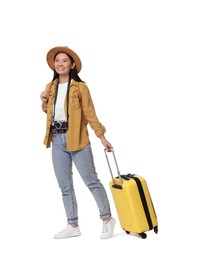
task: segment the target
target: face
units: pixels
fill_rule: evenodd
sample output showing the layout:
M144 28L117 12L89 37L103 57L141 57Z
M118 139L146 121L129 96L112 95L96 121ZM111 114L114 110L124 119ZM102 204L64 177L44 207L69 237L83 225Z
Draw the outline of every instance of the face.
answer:
M75 64L74 62L72 63L70 59L66 53L58 53L55 58L54 62L54 66L55 70L59 75L64 75L62 76L67 75L65 76L69 75L70 70L73 68L74 68Z

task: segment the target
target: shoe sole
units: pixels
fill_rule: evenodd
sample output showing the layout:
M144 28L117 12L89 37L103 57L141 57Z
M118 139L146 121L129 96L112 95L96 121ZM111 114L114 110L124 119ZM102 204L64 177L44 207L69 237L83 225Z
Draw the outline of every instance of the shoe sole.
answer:
M64 239L74 237L80 236L81 234L80 232L79 234L75 234L62 237L58 237L54 236L54 239Z

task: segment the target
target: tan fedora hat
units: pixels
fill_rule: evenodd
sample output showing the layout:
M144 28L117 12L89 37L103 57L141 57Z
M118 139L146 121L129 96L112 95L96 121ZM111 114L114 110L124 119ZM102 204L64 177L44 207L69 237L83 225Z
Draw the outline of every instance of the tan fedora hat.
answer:
M49 50L46 57L47 61L48 64L51 69L54 70L54 61L56 54L61 53L59 52L65 53L71 56L73 59L75 63L78 74L80 72L82 65L81 61L78 55L72 50L66 46L57 46L59 47L55 47Z

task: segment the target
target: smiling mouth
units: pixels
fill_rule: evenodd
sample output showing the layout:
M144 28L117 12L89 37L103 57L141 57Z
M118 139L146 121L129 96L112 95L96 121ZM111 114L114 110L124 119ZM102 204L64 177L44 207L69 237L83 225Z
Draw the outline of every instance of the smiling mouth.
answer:
M64 70L66 68L62 67L58 67L55 69L60 70Z

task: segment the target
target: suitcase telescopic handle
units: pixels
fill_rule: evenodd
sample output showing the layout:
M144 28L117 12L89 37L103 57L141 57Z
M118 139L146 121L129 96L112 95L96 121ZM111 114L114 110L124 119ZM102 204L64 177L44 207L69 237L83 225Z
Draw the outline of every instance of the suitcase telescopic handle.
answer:
M120 185L122 186L123 182L123 180L120 173L117 161L113 147L112 149L108 151L109 153L110 151L113 155L114 160L116 167L118 176L120 181ZM108 165L111 175L114 185L115 183L115 179L113 175L110 163L108 157L106 148L104 151L105 151L105 154Z

